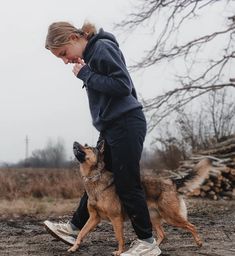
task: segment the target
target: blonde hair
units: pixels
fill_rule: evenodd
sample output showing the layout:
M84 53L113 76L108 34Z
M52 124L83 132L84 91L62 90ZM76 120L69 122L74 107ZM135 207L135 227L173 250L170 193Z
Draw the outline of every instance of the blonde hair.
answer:
M48 28L48 31L46 39L45 48L50 50L51 49L55 49L60 47L69 43L70 39L71 34L76 34L80 37L84 37L88 40L95 34L97 33L96 27L92 24L88 22L84 23L81 29L78 29L71 24L67 22L55 22L51 24Z

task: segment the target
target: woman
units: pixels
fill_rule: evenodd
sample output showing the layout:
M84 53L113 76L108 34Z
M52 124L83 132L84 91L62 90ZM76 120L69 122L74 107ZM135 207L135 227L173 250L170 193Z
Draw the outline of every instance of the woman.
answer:
M152 228L145 198L140 181L140 169L139 164L146 132L146 121L142 109L142 105L138 102L136 92L132 81L127 69L123 55L114 36L100 29L98 33L93 25L85 23L81 30L66 22L56 22L49 26L46 42L46 49L48 49L57 57L63 60L64 64L74 63L73 72L75 76L83 81L83 87L87 92L93 124L100 133L101 137L105 142L105 160L106 168L113 172L116 190L127 213L132 223L135 232L138 238L134 244L127 252L120 254L124 256L137 255L160 255L160 251L152 234ZM89 216L87 209L87 196L85 193L81 200L80 204L71 221L66 224L54 224L47 222L49 229L53 232L60 232L72 235L76 233L76 228L81 229L86 222Z

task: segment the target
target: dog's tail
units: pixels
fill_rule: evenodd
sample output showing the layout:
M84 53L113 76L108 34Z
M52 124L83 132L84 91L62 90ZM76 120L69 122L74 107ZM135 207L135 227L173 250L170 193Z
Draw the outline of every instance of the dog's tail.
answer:
M185 176L181 178L172 178L172 179L175 184L177 188L180 192L190 192L197 188L203 183L205 179L209 177L209 172L211 168L211 160L207 158L205 158L196 164L191 172Z

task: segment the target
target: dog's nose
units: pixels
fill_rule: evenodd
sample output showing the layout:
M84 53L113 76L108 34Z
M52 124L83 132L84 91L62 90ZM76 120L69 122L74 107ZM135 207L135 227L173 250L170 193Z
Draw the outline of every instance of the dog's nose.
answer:
M73 151L75 156L80 163L86 162L85 161L85 154L86 156L85 152L83 152L81 148L79 143L78 142L74 142L73 145Z
M73 148L75 148L79 147L79 144L76 140L73 144Z

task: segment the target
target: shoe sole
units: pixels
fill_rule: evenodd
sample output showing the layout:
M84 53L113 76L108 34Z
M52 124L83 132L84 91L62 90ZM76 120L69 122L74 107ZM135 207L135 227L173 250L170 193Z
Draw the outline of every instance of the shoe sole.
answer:
M162 254L160 253L162 253L160 248L158 246L157 248L153 248L148 251L147 251L143 253L137 253L138 255L142 255L144 256L144 255L148 256L146 255L151 256L158 256ZM119 256L123 256L134 255L134 252L130 253L126 252L125 254L125 252L123 253ZM136 253L135 254L136 256Z
M49 228L45 222L43 224L47 232L55 238L65 243L66 244L71 246L74 245L74 244L76 240L74 237L70 236L68 236L61 234L59 235ZM67 241L64 237L66 236L67 237ZM72 241L69 241L70 240Z

